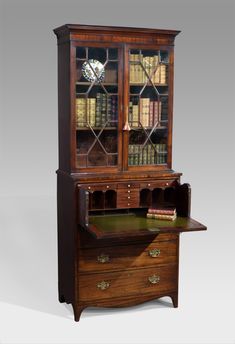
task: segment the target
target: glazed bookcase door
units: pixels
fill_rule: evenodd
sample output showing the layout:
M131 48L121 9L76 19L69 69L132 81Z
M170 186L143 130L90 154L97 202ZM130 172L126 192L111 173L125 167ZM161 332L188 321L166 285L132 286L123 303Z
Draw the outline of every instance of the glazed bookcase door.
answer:
M127 57L128 61L128 80L129 80L127 93L128 95L127 104L126 122L125 127L128 127L128 144L127 163L128 169L133 169L140 168L147 169L150 167L160 169L170 165L171 157L171 143L169 135L171 131L171 112L169 99L171 90L170 63L170 55L169 50L165 49L148 48L139 48L135 47L128 49Z
M82 170L97 169L118 169L121 159L121 138L118 136L121 113L121 100L122 89L120 73L121 59L121 54L120 47L116 46L112 47L108 46L100 45L93 46L88 43L83 46L80 45L76 47L76 52L75 103L75 114L76 148L76 168Z

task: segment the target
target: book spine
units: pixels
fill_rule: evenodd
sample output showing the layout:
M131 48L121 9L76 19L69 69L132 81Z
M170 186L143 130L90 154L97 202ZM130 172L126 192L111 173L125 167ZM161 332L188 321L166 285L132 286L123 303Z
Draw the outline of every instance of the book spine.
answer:
M77 127L84 127L86 124L86 99L84 98L76 98L76 117Z
M159 209L149 208L148 211L149 214L167 215L172 215L172 216L176 214L176 209L169 210L165 209Z
M133 79L133 83L137 83L138 81L138 62L137 64L138 58L138 54L134 54L133 58L134 57L135 64L134 62L134 70L133 68L134 74Z
M136 54L136 83L140 83L140 71L141 73L140 69L141 67L139 62L140 60L140 55L138 54Z
M150 71L149 77L150 77L152 82L154 83L154 56L151 56L150 59L150 69L149 73Z
M143 82L143 70L142 66L143 62L143 54L140 54L139 57L139 59L141 63L139 65L139 69L138 82L141 83Z
M143 127L149 127L149 113L150 103L150 99L148 98L142 98L140 99L141 101L141 120L140 122L142 123Z
M143 126L143 106L144 102L143 104L143 98L140 98L139 103L139 121Z
M149 143L147 146L147 164L151 164L151 146Z
M135 62L134 64L135 58L135 54L131 54L130 57L130 58L132 62L130 66L130 82L133 83L135 82Z
M139 154L139 149L138 145L134 144L136 145L133 145L134 149L133 150L133 158L134 162L133 160L133 165L138 165L139 158L138 160Z
M162 64L160 66L160 84L166 84L166 65Z
M155 218L159 220L167 220L174 221L176 218L176 214L174 215L163 215L155 214Z
M101 124L102 126L106 123L107 119L107 109L108 111L107 104L107 98L106 94L102 94L101 100L102 98L101 105Z
M155 162L157 164L159 164L159 144L155 144L155 157L156 155Z
M106 99L107 111L107 116L106 120L107 122L106 126L110 127L111 125L111 112L112 104L112 100L111 96L107 97L106 95L107 101Z
M144 84L147 80L146 72L147 73L148 73L147 66L147 57L145 57L147 56L143 57L143 66L144 68L142 72L142 81Z
M130 126L133 127L133 104L130 100L129 105L129 115L128 113L129 116L128 117Z
M163 153L162 155L163 151L163 147L161 142L159 145L159 161L160 159L159 163L162 164L163 162Z
M86 101L86 122L89 123L90 123L90 106L91 106L90 102L90 98L87 98Z
M133 120L132 125L134 127L138 127L139 113L139 106L137 105L132 105L132 116Z
M159 60L158 55L155 55L154 58L154 66L155 74L154 72L153 82L156 83L157 83L157 75L158 71L157 73L158 69L158 62Z
M133 153L134 149L133 145L129 145L128 148L129 155L128 156L128 163L129 165L133 165L134 160L133 157Z
M142 164L145 165L147 164L147 146L145 146L142 151Z
M158 112L159 114L159 109L158 105L159 103L158 101L154 101L153 116L153 124L156 125L156 124L159 125L159 119Z
M97 93L96 98L96 109L95 124L96 127L100 127L101 125L101 93Z
M151 149L151 156L150 163L153 164L155 163L155 151L153 146L151 145L153 144L150 145Z
M138 164L141 165L143 164L143 152L142 147L143 146L139 145L139 160Z
M146 127L149 127L150 125L150 121L149 123L150 118L149 114L150 108L150 98L146 98L146 112L145 116L146 120Z
M161 117L162 109L162 102L160 101L158 101L158 121L159 125L161 125L162 115Z
M117 98L114 94L112 97L111 95L111 122L112 120L111 126L115 126L116 125L117 115L118 108L117 105Z
M149 110L149 125L151 128L154 124L153 117L154 119L154 101L150 101Z
M163 164L167 163L167 145L165 144L163 144Z
M151 62L151 58L149 55L147 58L147 75L148 73L147 81L149 82L151 71L151 64L150 60Z
M174 221L176 219L176 215L163 215L155 214L147 213L146 216L148 218L159 220L165 220Z
M160 82L160 66L157 62L156 68L157 67L155 72L154 81L155 79L155 84L159 84Z

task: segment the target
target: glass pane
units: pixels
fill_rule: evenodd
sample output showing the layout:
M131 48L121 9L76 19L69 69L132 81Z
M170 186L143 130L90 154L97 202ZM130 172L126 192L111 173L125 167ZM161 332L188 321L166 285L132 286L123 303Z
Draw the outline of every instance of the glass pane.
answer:
M128 160L128 165L158 165L167 163L167 136L168 114L168 60L169 56L167 51L147 50L136 50L132 49L129 54L129 83L130 87L129 94L129 110L128 117L131 130L129 135Z
M117 144L118 112L118 49L110 48L78 47L76 51L76 66L77 70L76 93L76 132L77 152L77 167L116 166L118 161L117 156L118 148Z

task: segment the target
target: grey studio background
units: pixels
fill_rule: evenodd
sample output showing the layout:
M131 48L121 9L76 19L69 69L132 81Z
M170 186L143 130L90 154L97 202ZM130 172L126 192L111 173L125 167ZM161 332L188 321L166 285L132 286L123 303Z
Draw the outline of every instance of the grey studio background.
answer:
M144 343L235 343L234 318L235 301L234 250L235 229L234 222L234 90L234 1L189 1L185 0L169 1L148 0L142 1L119 0L79 1L7 0L1 2L0 56L1 102L1 160L0 195L1 199L0 254L0 343ZM66 23L75 23L145 27L183 30L176 39L173 147L173 169L183 173L182 181L192 185L192 216L209 227L207 232L181 234L181 249L179 309L173 309L167 298L135 307L118 310L105 310L87 309L82 314L80 323L75 323L72 319L71 307L57 302L56 203L57 136L57 45L52 29Z

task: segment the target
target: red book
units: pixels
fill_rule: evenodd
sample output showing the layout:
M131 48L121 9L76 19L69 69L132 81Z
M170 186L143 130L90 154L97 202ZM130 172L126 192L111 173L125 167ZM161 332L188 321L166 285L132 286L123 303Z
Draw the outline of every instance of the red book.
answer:
M174 215L176 214L176 210L175 208L169 209L152 208L151 208L149 208L148 211L148 213L152 214L167 215Z

